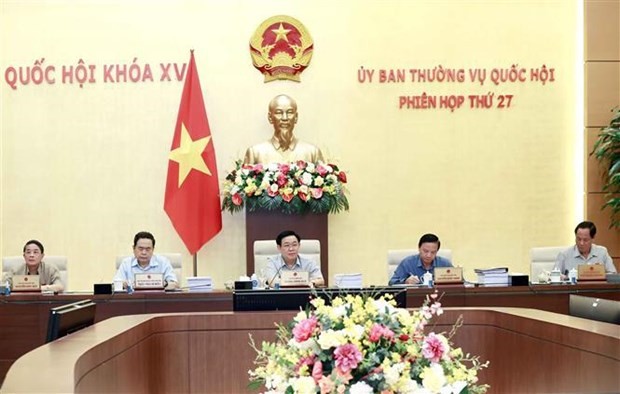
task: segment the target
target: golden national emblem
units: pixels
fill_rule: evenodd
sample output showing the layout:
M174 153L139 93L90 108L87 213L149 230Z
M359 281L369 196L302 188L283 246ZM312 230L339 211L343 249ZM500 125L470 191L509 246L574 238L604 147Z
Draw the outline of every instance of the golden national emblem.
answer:
M313 51L313 41L304 25L294 18L284 15L278 15L267 19L261 24L250 39L250 52L254 67L260 71L265 77L264 82L268 82L279 79L300 82L300 75L307 67L311 59Z

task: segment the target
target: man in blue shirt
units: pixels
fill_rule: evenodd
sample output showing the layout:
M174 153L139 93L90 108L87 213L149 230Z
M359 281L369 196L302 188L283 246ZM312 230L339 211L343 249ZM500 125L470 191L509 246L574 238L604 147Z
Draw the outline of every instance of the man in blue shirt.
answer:
M172 290L178 288L178 281L170 262L166 257L154 254L155 238L151 233L143 231L138 233L134 236L134 241L133 246L134 256L125 258L120 265L113 280L122 280L125 288L128 283L133 283L135 274L149 273L158 274L162 274L165 284L166 290Z
M392 277L389 281L389 285L402 284L418 284L422 282L423 275L428 272L434 274L434 267L453 267L452 263L447 259L436 255L440 247L440 240L435 234L424 234L420 239L418 244L419 252L418 254L407 257L399 264Z
M316 287L324 285L324 280L319 265L313 261L299 256L299 251L301 239L298 234L291 230L281 231L276 238L277 249L280 253L276 256L270 258L264 272L266 278L270 287L273 287L275 283L279 283L279 274L283 271L304 272L308 272L311 284Z

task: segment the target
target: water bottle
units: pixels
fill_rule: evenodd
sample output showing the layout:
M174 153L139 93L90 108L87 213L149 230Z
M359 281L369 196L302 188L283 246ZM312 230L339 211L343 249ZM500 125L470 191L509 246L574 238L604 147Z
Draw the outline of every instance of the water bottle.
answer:
M577 270L574 268L570 270L568 274L569 278L571 284L576 284L577 282Z
M252 289L257 289L259 285L258 277L257 277L256 273L255 273L251 275Z
M132 284L129 280L127 283L127 294L132 294L134 291Z
M10 295L11 291L10 284L8 280L6 280L5 284L4 295L6 296Z
M424 274L423 275L423 284L427 285L429 287L433 287L433 275L429 272L428 271Z

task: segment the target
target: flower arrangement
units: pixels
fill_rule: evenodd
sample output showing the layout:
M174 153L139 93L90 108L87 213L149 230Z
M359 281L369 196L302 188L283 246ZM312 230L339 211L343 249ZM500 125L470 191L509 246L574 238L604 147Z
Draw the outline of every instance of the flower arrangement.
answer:
M226 176L223 187L223 205L222 210L227 210L232 213L242 210L244 206L251 212L259 209L271 211L278 210L286 214L315 213L333 213L350 209L345 193L344 185L347 181L346 174L333 164L315 163L300 161L289 163L281 163L245 165L240 161L236 161L236 168Z
M488 362L482 364L477 356L464 355L462 349L454 347L444 334L431 332L425 335L424 330L431 317L443 314L436 292L427 298L422 308L413 312L397 307L390 295L384 295L376 299L354 295L339 296L331 300L331 307L321 298L313 299L309 311L300 311L288 326L278 325L276 343L263 342L260 350L251 338L251 344L257 353L254 370L249 371L251 388L255 389L264 384L269 393L442 393L485 393L489 385L477 385L477 371L488 366ZM463 321L459 320L452 331L452 336Z

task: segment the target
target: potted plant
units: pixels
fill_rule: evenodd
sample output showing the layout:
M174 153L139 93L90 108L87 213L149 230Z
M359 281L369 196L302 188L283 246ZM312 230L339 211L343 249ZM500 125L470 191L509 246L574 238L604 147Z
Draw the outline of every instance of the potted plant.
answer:
M602 129L594 146L592 154L604 167L606 171L606 182L603 189L607 194L607 200L603 206L603 209L609 207L611 211L611 226L620 229L620 106L612 110L613 114L610 124Z

